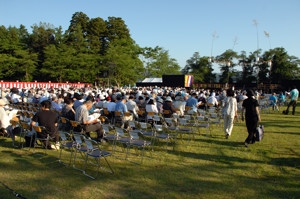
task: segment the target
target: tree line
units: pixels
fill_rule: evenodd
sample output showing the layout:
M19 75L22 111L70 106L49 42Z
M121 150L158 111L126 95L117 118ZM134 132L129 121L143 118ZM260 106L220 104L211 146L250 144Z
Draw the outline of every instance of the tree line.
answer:
M281 48L276 48L263 52L259 50L249 53L249 56L244 50L240 54L230 49L219 55L214 58L210 57L201 57L199 52L195 52L191 58L187 60L187 64L182 70L182 74L193 74L196 83L216 83L216 76L213 72L212 64L215 63L219 65L221 74L217 83L238 83L244 85L264 83L272 83L279 84L287 80L300 80L300 70L299 65L300 61L297 57L288 55L288 54L284 48L280 47Z
M0 26L0 79L7 81L38 81L67 82L103 83L107 85L133 85L140 79L147 77L160 77L164 74L193 74L196 83L216 83L216 76L213 72L211 57L203 57L197 52L188 60L186 65L181 71L179 65L175 59L170 57L169 52L161 47L140 47L131 37L129 29L121 17L109 17L105 20L99 17L90 19L84 12L75 12L71 18L69 27L66 31L47 23L34 24L31 28L33 32L29 33L24 24L18 27L8 27ZM251 82L255 79L261 82L274 82L280 79L292 79L299 78L299 58L288 55L284 48L276 48L265 52L258 51L246 55L245 51L240 54L229 49L221 55L215 57L213 61L219 65L222 73L220 83L230 82L239 75L240 81ZM237 64L243 66L242 72L236 69ZM257 62L253 61L259 55L263 61ZM272 68L266 63L272 59Z

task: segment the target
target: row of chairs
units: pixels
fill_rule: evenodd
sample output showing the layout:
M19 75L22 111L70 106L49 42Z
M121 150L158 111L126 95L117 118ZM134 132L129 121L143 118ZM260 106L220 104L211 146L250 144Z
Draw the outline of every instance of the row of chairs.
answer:
M75 169L80 171L85 175L93 179L94 179L98 176L99 170L100 169L101 169L112 174L114 173L114 172L107 159L107 157L112 155L111 153L106 151L102 150L101 144L97 142L87 138L83 135L75 133L71 134L67 132L60 131L60 138L61 138L59 158L59 163L61 163L67 166L71 166ZM62 160L62 153L63 149L69 149L71 153L70 156L69 160L69 164L64 163ZM88 174L87 170L88 162L92 165L97 166L97 172L95 176ZM76 165L76 161L77 161L80 160L84 161L84 167L79 169ZM110 169L104 169L106 168L102 167L101 160L103 158L107 164L109 168ZM93 158L90 162L89 158ZM72 162L73 159L73 164Z

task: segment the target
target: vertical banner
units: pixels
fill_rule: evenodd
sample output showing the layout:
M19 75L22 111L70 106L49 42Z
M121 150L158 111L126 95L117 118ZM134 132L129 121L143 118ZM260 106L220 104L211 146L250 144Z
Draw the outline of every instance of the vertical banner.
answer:
M193 75L185 75L185 87L191 87L193 82Z

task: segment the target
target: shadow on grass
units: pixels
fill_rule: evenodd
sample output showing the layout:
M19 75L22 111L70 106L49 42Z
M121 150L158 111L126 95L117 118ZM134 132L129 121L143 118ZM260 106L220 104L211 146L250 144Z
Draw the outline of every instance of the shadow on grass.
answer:
M203 142L213 144L219 145L230 146L235 147L244 146L242 141L240 142L225 140L224 138L224 141L217 140L211 139L207 139L197 138L193 141Z
M300 132L271 132L269 133L282 134L287 134L296 135L300 135Z
M265 163L265 162L257 160L253 160L237 157L228 156L224 155L214 155L201 153L183 152L184 151L179 152L173 151L168 152L171 154L178 155L185 157L197 159L207 160L209 161L220 162L228 164L230 164L234 162L247 163L247 162L252 163Z
M300 158L272 158L270 162L269 163L269 164L279 166L287 166L300 169Z

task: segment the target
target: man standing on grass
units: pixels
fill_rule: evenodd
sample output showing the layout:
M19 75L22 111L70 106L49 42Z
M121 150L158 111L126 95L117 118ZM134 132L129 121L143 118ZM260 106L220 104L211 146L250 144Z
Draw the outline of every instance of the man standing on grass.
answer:
M290 103L289 103L286 111L285 112L286 115L288 115L290 106L293 106L292 116L293 115L295 114L295 110L299 94L299 92L294 84L293 89L290 93L291 97L291 99Z

